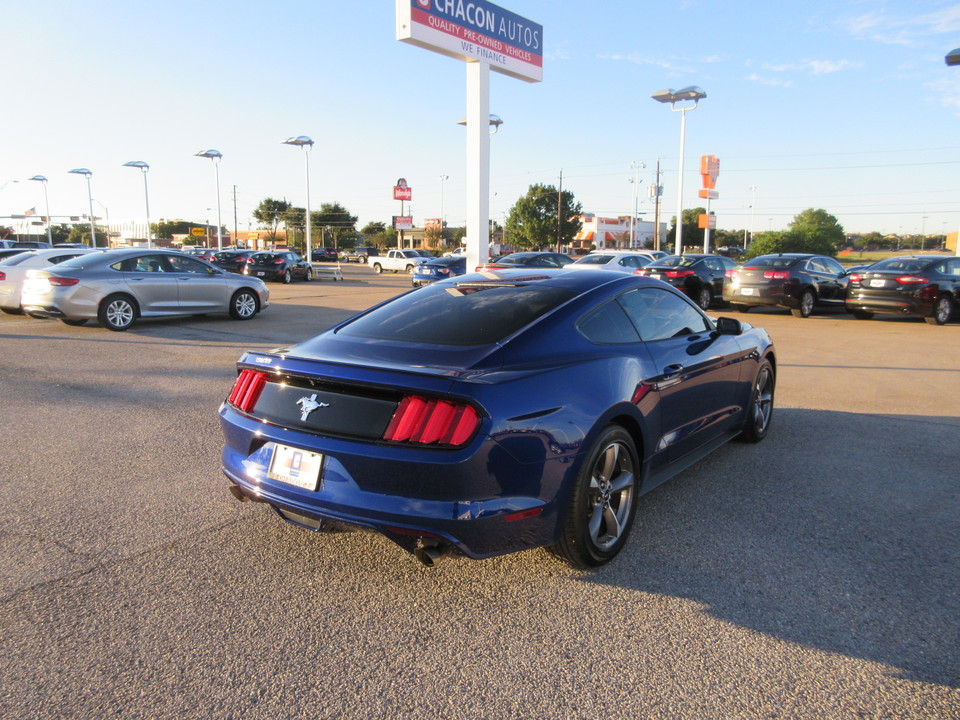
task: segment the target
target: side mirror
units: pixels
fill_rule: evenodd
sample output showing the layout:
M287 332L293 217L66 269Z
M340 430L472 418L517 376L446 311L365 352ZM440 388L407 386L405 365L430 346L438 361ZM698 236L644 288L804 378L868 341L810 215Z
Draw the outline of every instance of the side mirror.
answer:
M743 333L743 325L739 320L729 317L719 317L716 321L716 327L719 335L725 335L738 336Z

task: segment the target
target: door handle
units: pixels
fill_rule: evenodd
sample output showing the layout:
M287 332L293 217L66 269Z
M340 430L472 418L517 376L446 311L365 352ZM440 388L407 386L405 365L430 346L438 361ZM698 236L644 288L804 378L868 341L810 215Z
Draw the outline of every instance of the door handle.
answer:
M671 379L676 377L680 375L684 370L684 366L681 364L672 364L665 367L663 373L664 379Z

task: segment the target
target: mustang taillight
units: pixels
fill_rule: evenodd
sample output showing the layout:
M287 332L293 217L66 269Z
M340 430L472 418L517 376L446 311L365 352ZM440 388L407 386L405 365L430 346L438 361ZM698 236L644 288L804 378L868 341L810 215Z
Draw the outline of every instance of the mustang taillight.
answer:
M408 395L400 403L383 437L387 441L432 445L461 446L471 439L480 423L480 419L475 409L469 405Z
M671 270L664 273L667 277L672 278L679 278L688 277L694 275L695 271L687 269L682 270Z
M69 286L73 286L79 283L79 279L73 278L67 278L50 276L49 283L54 286L63 287Z
M764 279L781 280L785 280L789 278L789 271L765 271L763 274Z
M259 371L244 368L240 373L234 386L228 398L228 402L247 414L252 411L267 381L267 375Z
M896 282L900 284L919 284L926 283L929 281L927 279L919 276L911 276L907 275L905 276L901 276L896 278Z

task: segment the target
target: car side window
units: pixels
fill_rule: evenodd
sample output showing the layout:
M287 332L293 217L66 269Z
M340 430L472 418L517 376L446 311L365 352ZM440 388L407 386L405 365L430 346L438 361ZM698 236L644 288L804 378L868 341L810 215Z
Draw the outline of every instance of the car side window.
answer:
M185 256L175 256L171 255L166 258L170 264L172 271L183 273L199 274L206 275L211 273L209 267L193 258Z
M638 342L640 338L635 328L624 312L621 306L615 301L609 301L582 318L577 324L577 329L590 341L597 344L621 344Z
M705 316L689 302L669 291L656 288L640 288L626 293L619 297L619 302L634 325L643 341L655 341L703 332L712 328Z
M813 272L822 273L826 274L830 272L820 258L811 258L807 264L807 269Z
M820 259L823 264L827 268L827 272L837 275L844 274L845 270L841 264L831 258L825 258Z
M713 258L705 258L704 262L708 269L718 272L722 272L723 268L722 264L717 260Z

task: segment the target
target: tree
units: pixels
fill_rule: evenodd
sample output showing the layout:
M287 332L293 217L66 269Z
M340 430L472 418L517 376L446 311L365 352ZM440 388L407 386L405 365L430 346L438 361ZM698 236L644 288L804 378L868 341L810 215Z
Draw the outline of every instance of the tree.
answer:
M253 211L253 217L268 230L268 234L271 241L276 242L277 238L277 231L281 222L283 221L285 213L291 208L291 204L284 200L277 200L267 197Z
M766 254L785 252L814 253L835 256L845 240L844 230L835 217L823 210L811 208L803 211L795 217L786 231L767 232L757 235L751 243L746 255L747 259Z
M582 212L582 205L574 200L573 194L568 191L561 192L553 185L534 184L529 187L527 194L519 199L510 210L506 225L506 231L510 244L518 247L539 249L547 245L556 246L571 243L582 227L580 216ZM561 220L558 224L558 209Z
M690 246L702 248L704 240L704 230L698 227L699 221L699 214L706 214L706 209L701 207L687 209L682 211L683 225L682 235L681 239L685 247ZM667 251L671 252L675 249L676 227L676 215L671 219L672 225L667 236Z
M355 232L358 217L350 214L348 210L338 202L323 203L319 211L311 212L311 221L314 227L327 228L333 237L334 247L339 247L341 237L348 232Z
M191 226L197 224L182 220L174 220L170 221L162 220L152 225L155 236L159 239L172 239L174 235L189 235Z

